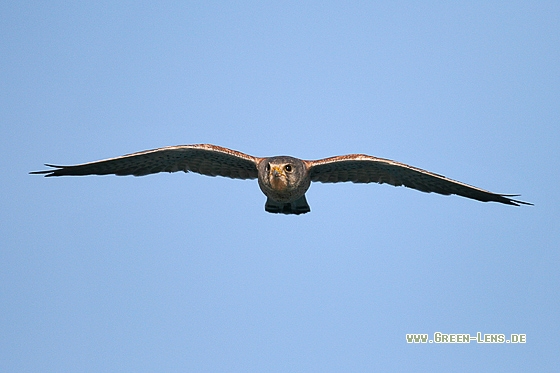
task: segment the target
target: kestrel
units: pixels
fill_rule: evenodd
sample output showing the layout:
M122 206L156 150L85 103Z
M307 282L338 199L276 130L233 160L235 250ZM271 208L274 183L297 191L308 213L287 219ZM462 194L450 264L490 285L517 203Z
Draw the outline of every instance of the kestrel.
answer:
M518 195L497 194L450 179L443 176L391 160L360 154L345 155L310 161L287 156L279 156L259 158L219 146L207 144L197 144L166 147L134 153L114 158L70 166L45 165L55 169L31 172L31 174L44 174L48 177L53 176L104 175L108 174L141 176L161 172L194 172L210 176L222 176L237 179L258 179L259 187L266 196L265 211L272 213L293 214L300 215L311 211L304 195L312 181L326 183L346 182L363 183L385 183L395 186L404 186L424 192L433 192L445 195L454 194L484 202L492 201L510 205L532 204L510 198Z

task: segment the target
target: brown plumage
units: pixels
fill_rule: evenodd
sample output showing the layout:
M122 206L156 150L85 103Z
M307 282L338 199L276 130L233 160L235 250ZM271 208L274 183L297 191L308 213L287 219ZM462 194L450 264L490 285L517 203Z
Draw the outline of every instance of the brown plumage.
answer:
M350 181L356 183L385 183L396 186L404 186L425 192L433 192L445 195L454 194L484 202L492 201L510 205L532 204L510 198L517 195L497 194L456 181L434 173L391 160L360 154L353 154L312 161L308 161L286 156L258 158L236 151L218 146L206 144L167 147L135 153L99 161L69 166L46 165L55 169L31 172L31 174L44 174L48 177L57 176L107 175L107 174L140 176L162 172L190 171L210 176L221 176L238 179L258 179L259 186L267 198L265 210L272 213L301 214L311 211L304 196L311 182L333 183Z

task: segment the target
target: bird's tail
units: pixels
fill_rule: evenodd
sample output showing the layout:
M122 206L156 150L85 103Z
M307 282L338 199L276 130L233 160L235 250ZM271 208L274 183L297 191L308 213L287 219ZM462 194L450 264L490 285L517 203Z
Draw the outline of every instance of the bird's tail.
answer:
M265 205L265 211L272 213L293 214L297 215L306 213L310 212L310 208L306 200L305 195L296 200L288 203L278 202L268 198Z

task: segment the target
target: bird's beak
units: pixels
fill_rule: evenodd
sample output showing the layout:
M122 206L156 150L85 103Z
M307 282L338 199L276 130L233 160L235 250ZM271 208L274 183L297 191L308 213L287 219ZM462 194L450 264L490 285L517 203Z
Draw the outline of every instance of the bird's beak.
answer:
M271 168L271 172L272 176L276 177L285 176L285 175L282 168L277 166L272 166Z

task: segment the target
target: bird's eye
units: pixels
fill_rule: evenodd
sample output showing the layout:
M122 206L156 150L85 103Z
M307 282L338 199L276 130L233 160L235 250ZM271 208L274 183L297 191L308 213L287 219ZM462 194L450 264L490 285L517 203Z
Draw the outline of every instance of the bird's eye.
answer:
M288 164L288 165L285 166L285 170L288 172L291 172L292 170L292 166Z
M266 168L266 172L269 172L270 170L270 164L268 163L267 162L266 166L265 170Z

